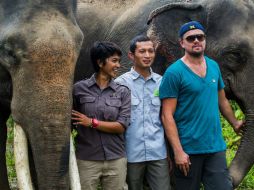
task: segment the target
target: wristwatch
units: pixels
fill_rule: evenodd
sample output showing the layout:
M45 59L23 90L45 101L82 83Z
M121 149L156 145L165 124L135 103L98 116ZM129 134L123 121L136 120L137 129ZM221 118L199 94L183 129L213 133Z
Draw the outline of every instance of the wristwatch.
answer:
M99 121L97 119L93 118L92 119L92 123L91 127L93 128L97 128L98 124L99 124Z

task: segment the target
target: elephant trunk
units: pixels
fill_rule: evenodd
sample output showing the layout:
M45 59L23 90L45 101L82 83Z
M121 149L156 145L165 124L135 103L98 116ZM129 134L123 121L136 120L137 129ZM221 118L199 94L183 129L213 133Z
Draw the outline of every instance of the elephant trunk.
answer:
M60 73L56 73L50 72L52 68L45 69L43 75L38 73L37 74L42 76L41 81L34 81L32 76L31 80L24 85L22 80L18 81L14 80L14 84L15 90L13 91L12 108L12 113L14 121L22 127L28 139L28 141L31 147L38 185L38 189L42 190L67 189L69 190L70 183L69 182L69 163L70 141L70 125L71 117L72 97L71 93L72 85L72 72L64 74L64 72L73 71L73 69L64 65L59 65L63 71L63 77L60 77ZM36 88L37 93L33 93L33 92ZM50 80L45 81L45 78ZM48 83L47 85L43 83Z
M57 121L43 121L44 124L38 121L39 125L32 125L35 129L34 131L30 130L28 133L29 141L30 145L31 143L33 159L35 163L36 174L38 183L38 188L44 190L65 189L69 189L69 163L70 141L70 135L69 122L60 121L56 120ZM35 132L38 131L38 133Z
M253 147L254 137L254 126L253 128L254 120L254 113L250 112L249 111L246 115L246 126L244 127L243 134L240 145L239 146L236 154L233 160L230 165L229 170L231 176L233 181L233 186L236 187L239 185L254 163L254 151Z
M59 116L53 113L45 113L46 117L45 118L41 117L36 119L34 115L30 120L25 123L28 125L20 124L24 130L28 138L28 142L31 146L32 154L36 173L37 183L39 184L35 184L35 189L44 190L55 190L60 189L65 190L69 190L70 185L69 176L69 163L70 141L70 118L67 113L71 113L65 111L66 115ZM55 119L49 118L47 114L54 115ZM43 109L40 110L44 113ZM61 120L60 117L64 117Z
M30 174L29 165L28 152L27 139L25 134L21 126L15 124L14 131L14 150L15 162L16 170L18 181L18 186L20 190L33 190L33 187ZM70 177L71 189L74 190L79 190L81 189L80 182L76 160L72 138L70 138L70 158L69 165Z
M70 147L69 136L70 132L64 132L64 134L59 131L66 131L66 126L62 125L58 125L59 129L49 132L55 135L48 134L48 136L46 135L38 147L38 144L33 151L34 159L36 163L36 167L37 175L39 183L38 184L40 188L38 189L65 189L69 189L69 175L68 171L69 163L69 157ZM46 133L50 131L43 131ZM60 137L56 137L59 135ZM41 151L43 152L41 155ZM39 155L41 156L34 156ZM51 127L53 126L48 126Z

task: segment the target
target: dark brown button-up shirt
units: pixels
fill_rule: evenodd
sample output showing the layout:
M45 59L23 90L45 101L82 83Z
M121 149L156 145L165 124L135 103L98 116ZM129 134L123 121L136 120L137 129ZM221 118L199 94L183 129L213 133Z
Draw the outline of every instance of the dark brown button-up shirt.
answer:
M102 121L116 121L122 124L124 128L128 127L130 119L131 97L130 90L125 86L115 83L112 79L107 88L101 89L96 83L95 74L90 79L84 80L77 82L74 86L73 94L74 104L74 110L78 111L82 113L91 118L95 118ZM102 132L96 129L82 126L77 126L78 134L77 138L77 142L76 155L78 159L85 160L109 160L121 158L126 156L125 149L124 138L124 134L114 134Z

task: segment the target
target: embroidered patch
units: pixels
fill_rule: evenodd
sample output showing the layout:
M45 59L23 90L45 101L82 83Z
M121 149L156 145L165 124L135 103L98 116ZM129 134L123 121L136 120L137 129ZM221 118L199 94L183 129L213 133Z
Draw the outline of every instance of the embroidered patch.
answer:
M155 97L158 97L159 95L159 89L156 89L153 94L154 94Z
M196 26L192 25L188 27L191 29L195 29L195 27Z

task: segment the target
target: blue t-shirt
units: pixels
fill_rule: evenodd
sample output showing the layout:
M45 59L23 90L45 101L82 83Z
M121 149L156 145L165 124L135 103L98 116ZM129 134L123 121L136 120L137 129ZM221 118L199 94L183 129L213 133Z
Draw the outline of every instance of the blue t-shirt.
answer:
M219 113L218 91L224 88L224 85L220 70L217 63L205 56L206 63L207 65L206 76L203 78L194 73L192 70L179 59L167 69L164 75L160 86L159 93L161 99L170 98L177 98L177 104L174 116L178 131L181 144L185 152L189 154L193 154L212 153L226 150L226 145L223 138L221 129Z

